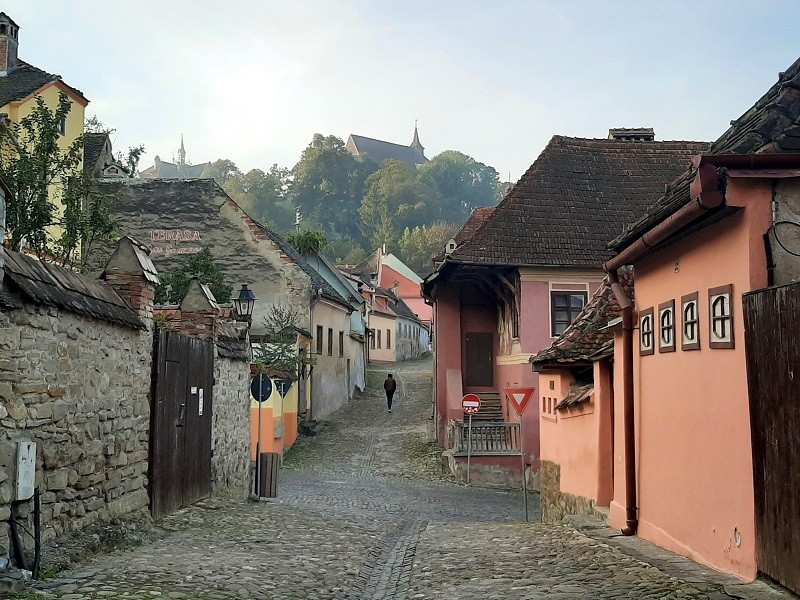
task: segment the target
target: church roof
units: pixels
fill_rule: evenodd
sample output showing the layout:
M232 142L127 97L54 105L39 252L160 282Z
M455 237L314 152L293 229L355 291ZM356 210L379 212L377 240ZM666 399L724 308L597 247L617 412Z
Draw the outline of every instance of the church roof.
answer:
M161 160L158 160L153 166L141 172L140 176L143 178L154 179L197 179L202 177L205 170L210 164L209 162L201 163L196 165L186 164L179 165Z
M416 147L397 144L363 136L351 134L346 145L347 149L355 156L365 156L378 164L386 160L399 160L411 166L421 165L429 161L424 155L422 145ZM418 135L415 135L415 142L419 144Z

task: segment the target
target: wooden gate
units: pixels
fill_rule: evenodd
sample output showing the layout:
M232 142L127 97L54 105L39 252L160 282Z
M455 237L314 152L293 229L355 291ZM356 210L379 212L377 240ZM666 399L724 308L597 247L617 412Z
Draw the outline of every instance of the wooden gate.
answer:
M211 488L211 433L214 342L188 337L159 328L155 335L155 344L153 370L153 392L151 398L151 415L149 473L149 487L152 516L159 518L210 494Z
M744 318L753 455L757 541L757 562L759 570L796 592L800 592L800 522L797 515L800 502L800 377L800 283L753 292L743 297Z

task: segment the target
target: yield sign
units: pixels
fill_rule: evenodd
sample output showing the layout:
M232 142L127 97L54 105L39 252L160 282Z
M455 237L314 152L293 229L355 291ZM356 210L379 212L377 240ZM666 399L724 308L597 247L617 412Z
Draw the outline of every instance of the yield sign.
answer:
M504 391L507 397L511 403L518 415L522 415L525 409L535 392L535 388L505 388Z

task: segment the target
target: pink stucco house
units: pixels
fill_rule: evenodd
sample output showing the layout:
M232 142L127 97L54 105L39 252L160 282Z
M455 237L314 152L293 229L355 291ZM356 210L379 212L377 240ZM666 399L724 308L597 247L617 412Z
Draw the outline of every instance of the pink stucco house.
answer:
M519 471L519 459L508 461L506 455L520 452L515 440L504 434L510 423L520 423L502 391L506 388L536 388L532 406L524 415L521 425L525 440L525 460L534 474L539 468L539 377L529 366L530 357L547 346L568 327L603 281L602 264L611 257L606 242L621 231L621 224L630 220L658 198L665 184L680 174L690 156L708 149L705 143L680 141L655 141L652 129L612 129L608 139L589 139L555 136L534 163L495 209L476 211L436 263L436 270L422 282L423 295L433 306L437 334L435 360L437 432L439 443L455 452L457 461L464 454L461 399L468 391L482 396L486 410L482 418L493 421L496 432L487 424L481 434L505 439L504 443L481 451L474 461L479 475L483 465L491 473L506 466Z
M607 313L598 324L606 336L613 335L613 365L602 374L608 355L586 356L595 375L593 395L579 409L564 402L580 383L573 366L553 361L552 351L564 343L568 333L532 361L550 384L555 410L539 410L542 427L542 456L554 466L541 496L583 512L607 504L611 525L712 567L751 581L760 571L800 592L800 528L795 517L800 496L800 471L793 416L798 392L791 371L770 371L771 377L789 384L784 399L753 395L764 386L752 377L796 347L798 339L778 336L764 344L763 338L779 315L752 311L754 291L799 280L800 266L797 249L800 215L800 60L796 61L761 99L704 152L695 157L663 195L609 245L617 255L604 263L620 319ZM632 302L620 283L631 265L636 276ZM774 401L780 409L764 422L761 403ZM592 485L593 465L600 465L602 485ZM768 350L772 357L745 351L757 345ZM592 433L576 445L576 432L582 428ZM581 345L592 336L579 334L570 343Z

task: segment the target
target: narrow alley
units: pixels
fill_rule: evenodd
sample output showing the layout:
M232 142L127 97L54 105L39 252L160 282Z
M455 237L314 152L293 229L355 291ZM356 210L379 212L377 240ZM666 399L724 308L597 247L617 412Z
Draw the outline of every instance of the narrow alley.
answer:
M83 567L37 583L37 596L72 600L96 598L153 598L378 599L697 598L784 597L762 584L743 586L718 576L707 579L697 567L691 576L675 576L669 567L681 568L682 559L665 559L659 568L644 561L637 551L607 541L601 528L582 533L572 528L524 523L521 491L467 488L440 474L437 450L430 444L431 358L390 367L399 384L393 413L388 413L380 386L387 368L370 369L368 390L335 416L318 436L302 439L286 457L280 480L278 501L255 503L216 495L159 522L163 536L134 550L96 557ZM536 495L531 495L532 521L538 520Z

